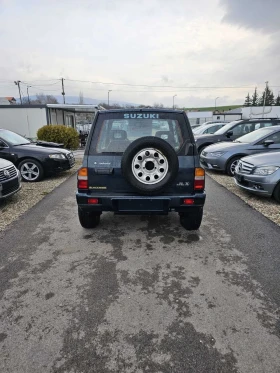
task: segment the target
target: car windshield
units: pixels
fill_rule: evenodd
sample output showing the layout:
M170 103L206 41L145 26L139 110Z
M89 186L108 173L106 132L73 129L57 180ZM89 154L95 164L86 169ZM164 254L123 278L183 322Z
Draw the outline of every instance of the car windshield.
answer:
M242 121L234 121L232 122L231 122L227 124L216 132L214 133L217 135L224 134L228 131L231 130L234 125Z
M180 149L183 143L183 137L180 122L184 121L183 114L141 112L143 113L129 112L127 113L124 112L120 113L111 113L99 115L98 122L96 126L95 138L97 138L97 143L94 150L98 153L123 153L131 142L137 139L148 136L153 136L161 138L168 142L177 152Z
M12 145L22 145L29 144L32 142L30 141L24 137L13 132L8 130L1 130L0 133L0 138L5 141Z
M233 142L247 143L251 143L256 142L262 138L263 137L275 131L275 128L271 127L267 127L269 128L263 128L252 132L240 137L235 141Z

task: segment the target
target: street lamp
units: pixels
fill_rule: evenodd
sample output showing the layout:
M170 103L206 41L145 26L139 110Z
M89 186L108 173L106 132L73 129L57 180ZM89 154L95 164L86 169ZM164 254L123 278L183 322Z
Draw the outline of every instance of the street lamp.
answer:
M219 97L216 97L215 102L215 111L216 109L216 102Z
M33 86L31 86L27 85L27 93L29 105L30 105L30 101L29 92L29 88Z
M108 90L108 108L109 106L109 95L112 90Z
M174 103L174 99L177 95L176 93L173 97L173 110L175 108Z

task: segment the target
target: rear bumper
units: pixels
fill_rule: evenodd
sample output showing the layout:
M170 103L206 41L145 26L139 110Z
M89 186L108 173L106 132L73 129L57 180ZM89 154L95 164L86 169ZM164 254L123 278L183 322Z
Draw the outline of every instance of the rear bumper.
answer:
M80 208L85 211L93 211L98 212L107 211L111 211L117 214L142 215L144 214L155 215L167 214L172 211L181 212L188 212L202 208L204 206L206 195L205 193L199 193L192 195L168 196L164 195L158 196L149 196L131 195L127 196L111 195L102 195L77 192L76 197L77 203ZM193 199L194 203L191 205L183 205L183 199ZM98 198L98 204L88 204L88 198Z

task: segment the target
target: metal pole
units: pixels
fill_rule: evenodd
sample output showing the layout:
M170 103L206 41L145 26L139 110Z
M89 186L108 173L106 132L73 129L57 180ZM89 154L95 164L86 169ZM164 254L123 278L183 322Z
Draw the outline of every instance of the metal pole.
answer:
M21 81L17 80L19 81L14 81L15 85L19 86L18 87L20 99L21 104L22 106L22 98L21 94L20 85Z
M177 95L176 93L173 97L173 111L175 109L174 100L174 99Z
M263 113L262 117L264 117L265 106L267 94L268 82L269 81L264 82L266 83L265 93L264 96L263 109Z
M216 102L219 97L216 97L215 102L215 111L216 109Z
M62 84L62 88L63 102L65 105L65 98L64 83L64 78L61 78Z
M109 95L112 90L109 90L108 93L108 109L109 107Z
M27 92L29 105L30 105L30 101L29 92L29 86L27 86Z

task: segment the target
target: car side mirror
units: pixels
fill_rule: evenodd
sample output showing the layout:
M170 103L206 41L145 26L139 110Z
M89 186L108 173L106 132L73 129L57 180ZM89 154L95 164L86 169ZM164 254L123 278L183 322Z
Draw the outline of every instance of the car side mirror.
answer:
M231 130L227 132L226 135L229 139L232 135L233 137L233 131Z
M6 147L4 143L0 141L0 149L2 149Z
M270 145L274 144L274 141L272 140L265 140L263 143L264 146L268 147Z

